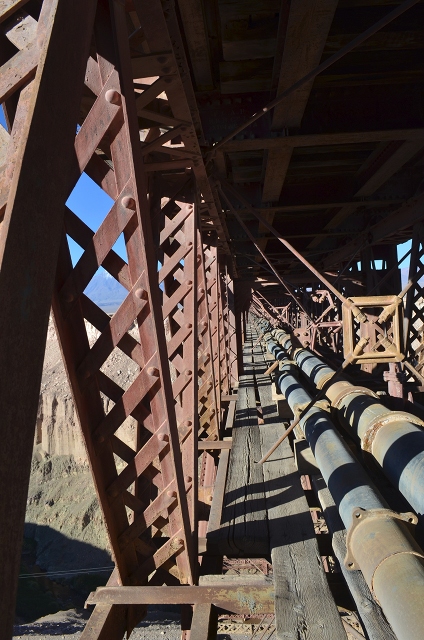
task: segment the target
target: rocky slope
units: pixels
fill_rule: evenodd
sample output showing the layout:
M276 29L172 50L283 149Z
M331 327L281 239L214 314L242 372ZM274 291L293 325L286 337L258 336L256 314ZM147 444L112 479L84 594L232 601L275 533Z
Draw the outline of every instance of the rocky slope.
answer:
M87 459L84 443L66 375L53 323L49 322L48 333L36 429L26 516L24 553L22 559L21 574L64 571L84 571L101 568L94 582L106 582L110 571L101 569L112 565L106 531ZM52 576L50 580L34 579L30 590L28 578L23 578L20 584L21 605L17 611L28 610L21 602L34 601L35 593L39 595L40 605L29 619L57 610L74 601L75 590L82 596L94 586L92 573L75 574L63 576ZM132 382L138 371L137 365L116 349L101 369L125 389ZM119 435L130 445L135 437L135 422L131 418L119 429ZM94 343L99 333L88 324L89 343ZM104 397L105 410L110 410L112 404ZM64 593L59 585L67 585ZM41 594L50 594L45 599Z

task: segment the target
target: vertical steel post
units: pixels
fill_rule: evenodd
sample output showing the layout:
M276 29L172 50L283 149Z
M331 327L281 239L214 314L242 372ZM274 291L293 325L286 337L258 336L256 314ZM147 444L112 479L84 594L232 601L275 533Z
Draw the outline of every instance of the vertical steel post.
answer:
M0 319L0 406L1 424L0 477L2 496L0 503L0 639L5 640L11 638L32 451L48 322L55 271L63 224L64 204L71 190L76 161L73 146L95 11L95 0L77 0L71 3L50 0L44 2L39 19L36 38L25 52L15 54L14 78L9 88L9 95L19 97L17 114L13 122L10 141L13 163L9 163L6 183L2 185L3 210L0 214L0 293L2 304Z

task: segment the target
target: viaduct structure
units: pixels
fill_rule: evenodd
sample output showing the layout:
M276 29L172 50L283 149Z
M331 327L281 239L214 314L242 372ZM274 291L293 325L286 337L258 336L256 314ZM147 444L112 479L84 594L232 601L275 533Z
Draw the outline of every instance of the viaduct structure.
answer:
M361 636L339 613L347 601L357 613L367 639L419 640L424 634L424 557L421 527L424 505L424 304L421 285L424 274L424 3L416 0L4 0L0 2L0 98L8 127L0 129L0 639L11 638L34 433L48 321L52 312L116 566L106 586L91 594L87 604L93 609L81 640L119 640L142 620L149 604L181 604L183 637L199 640L216 637L218 620L275 630L278 639L337 640ZM83 173L111 198L111 208L98 227L93 229L65 204ZM111 317L83 293L100 266L126 289L126 299ZM105 374L104 365L115 349L123 352L140 367L135 381L125 388ZM131 447L120 438L120 428L130 415L139 425ZM83 250L74 265L69 247L70 238ZM90 348L87 325L101 333ZM125 255L114 246L124 237Z

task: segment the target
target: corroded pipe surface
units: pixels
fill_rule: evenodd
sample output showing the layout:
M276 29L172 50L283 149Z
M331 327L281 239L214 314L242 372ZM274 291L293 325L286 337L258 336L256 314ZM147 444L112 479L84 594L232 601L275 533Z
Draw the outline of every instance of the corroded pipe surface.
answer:
M339 380L327 388L326 395L336 412L337 418L344 427L359 438L363 449L371 453L380 465L387 478L405 497L418 514L424 514L424 422L415 416L406 412L390 411L380 401L377 395L365 387L355 386L344 380ZM293 349L290 355L301 371L320 389L335 371L307 349ZM272 338L285 349L292 349L290 335L279 329L271 334Z
M424 558L421 550L413 538L404 520L416 522L414 514L399 515L387 509L387 504L373 485L361 464L355 459L350 450L335 430L327 412L314 406L300 422L300 424L315 456L317 463L338 507L342 519L349 532L347 565L352 569L361 569L372 592L381 605L384 612L399 640L421 640L424 626L424 610L421 604L424 593ZM297 368L281 352L269 336L270 351L276 354L281 362L277 383L295 415L311 398L294 375Z

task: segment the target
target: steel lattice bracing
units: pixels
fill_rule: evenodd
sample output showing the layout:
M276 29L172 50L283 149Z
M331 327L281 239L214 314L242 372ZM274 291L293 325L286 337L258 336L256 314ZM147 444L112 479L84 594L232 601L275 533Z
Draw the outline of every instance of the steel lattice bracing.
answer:
M388 410L412 411L411 428L422 427L420 397L423 387L423 218L422 171L424 142L421 88L423 79L422 2L375 2L364 0L310 2L210 0L6 0L0 4L0 96L8 128L0 128L0 404L2 446L0 456L0 599L1 639L11 637L31 457L49 312L53 315L115 563L107 588L91 596L92 614L82 639L122 638L144 617L148 603L183 604L183 632L201 640L216 635L218 613L244 617L274 615L274 595L266 571L234 581L224 574L237 558L223 561L229 547L265 568L272 557L278 633L313 625L314 579L328 620L314 628L317 640L341 634L341 621L320 560L307 576L308 559L333 555L318 549L306 499L297 476L283 424L292 408L268 377L279 365L267 361L266 345L289 332L291 348L309 350L340 374L345 369L368 399L385 393ZM84 173L111 199L110 211L94 230L65 204ZM126 289L125 300L111 316L84 293L100 267ZM106 363L118 350L139 367L134 382L119 383L108 375ZM402 281L396 245L410 239L408 284ZM260 466L278 436L285 445L283 458ZM383 638L392 633L376 603L370 629L378 618ZM295 407L292 427L298 430L309 403ZM325 380L312 403L327 408ZM297 352L283 345L285 366L292 368ZM124 422L135 420L132 443L123 438ZM73 265L69 239L83 252ZM313 593L304 603L298 577ZM313 491L308 474L302 474L305 491ZM293 563L295 545L301 541L303 551ZM338 412L344 397L329 398ZM99 334L94 344L88 339L93 326ZM290 614L278 606L287 597ZM373 424L372 440L384 424ZM368 441L360 445L376 458ZM286 575L287 594L278 579Z

